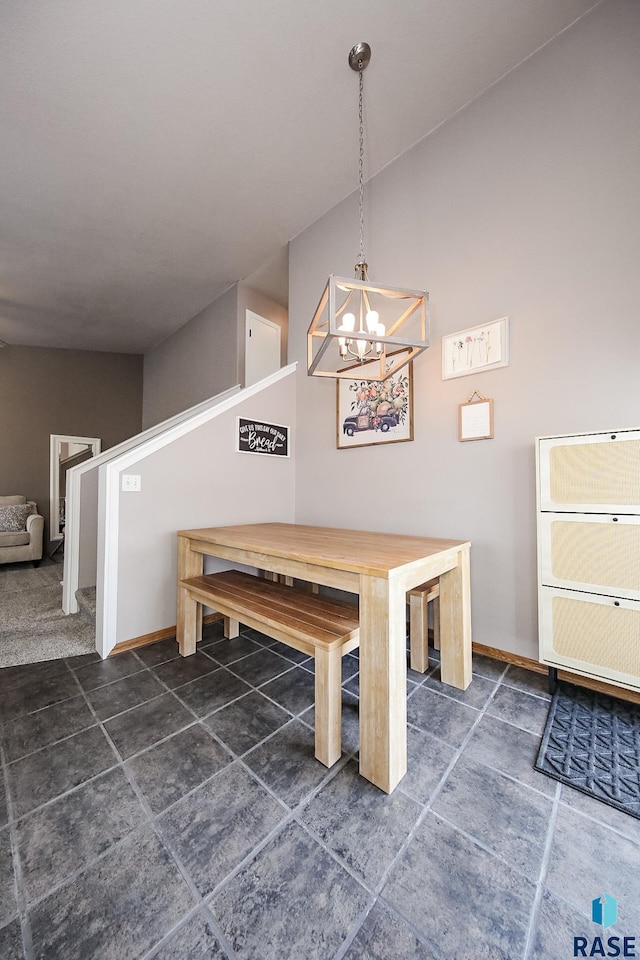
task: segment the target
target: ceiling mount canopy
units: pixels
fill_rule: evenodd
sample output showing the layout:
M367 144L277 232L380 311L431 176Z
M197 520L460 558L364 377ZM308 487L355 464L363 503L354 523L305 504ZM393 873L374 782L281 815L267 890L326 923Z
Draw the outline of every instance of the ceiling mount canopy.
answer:
M348 61L351 68L355 71L360 72L366 68L371 58L371 49L369 44L365 42L359 42L349 51Z
M428 295L426 291L405 289L370 282L364 248L364 185L363 72L372 58L369 43L359 42L349 52L348 63L359 75L359 249L354 279L330 275L308 331L308 375L338 378L377 380L387 379L429 347Z

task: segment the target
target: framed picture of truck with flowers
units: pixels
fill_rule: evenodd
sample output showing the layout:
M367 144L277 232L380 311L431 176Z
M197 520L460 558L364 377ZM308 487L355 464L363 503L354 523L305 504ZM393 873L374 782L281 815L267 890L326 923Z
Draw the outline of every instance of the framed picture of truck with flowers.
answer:
M413 366L410 362L384 381L371 381L358 378L359 364L355 364L353 369L354 379L340 379L336 380L337 394L337 449L366 446L374 444L413 440ZM395 354L389 356L390 363Z

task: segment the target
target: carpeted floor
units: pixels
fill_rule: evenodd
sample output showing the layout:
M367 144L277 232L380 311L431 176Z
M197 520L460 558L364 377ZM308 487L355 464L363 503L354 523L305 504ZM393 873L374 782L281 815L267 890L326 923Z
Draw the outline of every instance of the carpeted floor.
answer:
M566 683L561 683L552 700L536 766L537 770L611 806L640 819L640 705Z
M0 566L0 668L10 666L90 653L95 650L95 626L81 614L67 616L61 610L63 564L44 561L39 568L35 568L29 564L9 564Z

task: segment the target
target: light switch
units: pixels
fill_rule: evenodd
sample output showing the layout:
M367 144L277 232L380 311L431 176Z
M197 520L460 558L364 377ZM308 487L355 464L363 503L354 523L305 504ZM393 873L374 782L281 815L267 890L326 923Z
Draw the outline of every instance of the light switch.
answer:
M139 492L141 489L141 475L136 475L122 474L122 492Z

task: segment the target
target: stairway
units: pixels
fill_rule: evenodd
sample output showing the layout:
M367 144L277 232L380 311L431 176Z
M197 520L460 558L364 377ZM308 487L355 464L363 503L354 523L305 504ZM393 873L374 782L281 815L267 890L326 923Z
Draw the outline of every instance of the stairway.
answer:
M37 569L24 565L15 565L16 569L2 570L2 589L0 593L0 668L47 660L84 655L95 652L95 625L87 618L78 614L66 616L61 607L60 566L44 558L42 565Z
M96 586L90 587L80 588L76 591L75 595L78 606L78 612L95 627L96 619Z

